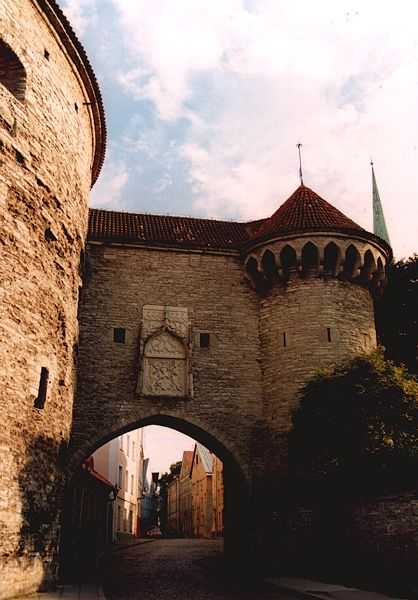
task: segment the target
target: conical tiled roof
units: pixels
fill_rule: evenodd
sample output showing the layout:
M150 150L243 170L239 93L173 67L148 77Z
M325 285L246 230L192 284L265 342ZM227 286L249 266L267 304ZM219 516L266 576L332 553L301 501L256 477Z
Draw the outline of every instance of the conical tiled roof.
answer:
M354 232L362 232L366 231L321 197L308 187L301 185L296 190L280 207L270 218L266 219L253 235L254 238L291 233L298 233L308 231L316 231L320 230L331 231Z

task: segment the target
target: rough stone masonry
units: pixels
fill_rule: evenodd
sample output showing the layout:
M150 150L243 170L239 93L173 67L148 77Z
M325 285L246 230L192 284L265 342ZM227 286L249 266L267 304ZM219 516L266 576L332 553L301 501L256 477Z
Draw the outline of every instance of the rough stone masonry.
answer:
M0 7L0 269L1 276L0 345L1 410L0 418L0 598L31 591L55 578L60 495L62 486L62 470L59 458L69 439L71 428L75 378L75 362L78 333L77 311L80 257L86 237L89 189L103 157L104 123L99 108L91 109L89 103L99 106L100 96L86 59L63 15L53 1L2 0Z
M258 482L286 469L286 439L299 388L318 367L328 366L376 345L372 295L381 289L391 251L387 243L361 228L308 188L301 186L270 218L248 224L91 210L88 226L88 195L103 162L105 138L104 114L96 80L81 45L54 0L3 0L0 6L0 240L1 257L0 370L1 385L0 448L0 599L53 584L56 577L60 514L65 485L82 461L101 444L131 428L157 423L173 427L191 435L217 453L225 463L225 534L227 553L240 558L254 548L257 525L248 528L248 511L263 505Z

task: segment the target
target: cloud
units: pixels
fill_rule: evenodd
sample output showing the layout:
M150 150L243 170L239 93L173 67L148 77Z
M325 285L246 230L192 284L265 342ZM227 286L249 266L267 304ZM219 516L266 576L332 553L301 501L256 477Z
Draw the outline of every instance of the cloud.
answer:
M396 7L373 0L367 3L351 0L343 4L329 0L318 3L293 3L274 0L180 0L176 3L169 0L113 0L129 58L118 78L125 92L134 99L151 103L157 114L157 128L185 120L188 124L174 151L188 163L189 183L193 193L195 211L204 215L249 219L270 215L298 184L296 143L302 140L305 182L367 229L371 227L371 180L368 161L373 155L381 195L392 240L398 255L410 254L416 248L418 175L416 167L418 119L417 42L415 26L418 9L413 1L401 0Z
M117 210L121 210L123 206L122 196L124 188L127 186L129 179L128 169L124 163L117 161L115 163L109 155L99 179L93 189L91 199L91 206Z
M88 28L95 20L97 15L96 12L96 0L64 0L63 10L69 20L77 33L80 37L84 35Z

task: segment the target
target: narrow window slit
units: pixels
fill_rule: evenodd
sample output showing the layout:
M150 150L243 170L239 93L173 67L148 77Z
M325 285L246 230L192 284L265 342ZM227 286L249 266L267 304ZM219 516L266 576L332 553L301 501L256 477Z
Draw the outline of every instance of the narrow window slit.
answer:
M34 407L39 409L43 409L45 405L47 394L48 383L49 375L49 371L46 367L42 367L41 370L39 385L37 398L35 400Z
M15 151L16 161L20 164L25 164L25 159L23 155L19 150L15 149Z
M58 239L57 235L52 228L49 227L45 229L44 236L46 240L51 242L59 240Z
M287 343L286 332L283 332L283 347L287 347Z
M201 348L209 348L210 344L210 334L208 333L200 333L199 340L200 349Z
M329 343L332 341L331 333L331 329L329 326L327 329L327 339Z
M115 343L125 344L126 340L126 330L123 328L114 328L113 331L113 339Z

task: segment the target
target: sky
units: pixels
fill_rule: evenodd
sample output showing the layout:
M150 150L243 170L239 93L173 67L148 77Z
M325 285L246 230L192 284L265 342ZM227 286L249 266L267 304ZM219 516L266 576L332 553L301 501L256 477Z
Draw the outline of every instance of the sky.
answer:
M370 161L373 157L378 185L395 256L400 259L418 251L418 4L413 0L386 1L378 0L299 0L59 0L86 49L102 91L107 118L108 150L102 173L92 192L91 205L106 209L239 220L251 220L271 215L299 185L297 143L302 142L304 182L366 229L372 230L372 202ZM171 429L153 426L145 428L145 455L151 459L150 471L166 472L171 463L181 459L183 450L194 448L194 441Z
M92 193L91 206L116 210L240 220L250 220L271 215L299 185L296 143L302 142L304 182L366 229L372 230L372 207L370 158L374 160L377 181L395 256L400 259L418 251L418 27L418 4L413 0L386 1L328 0L294 2L288 0L60 0L63 7L87 51L102 90L108 125L108 151L102 174Z
M152 478L150 473L158 471L161 474L169 471L170 465L182 459L183 451L194 450L195 440L173 429L154 425L151 425L144 428L144 457L150 459L148 470L148 479Z

